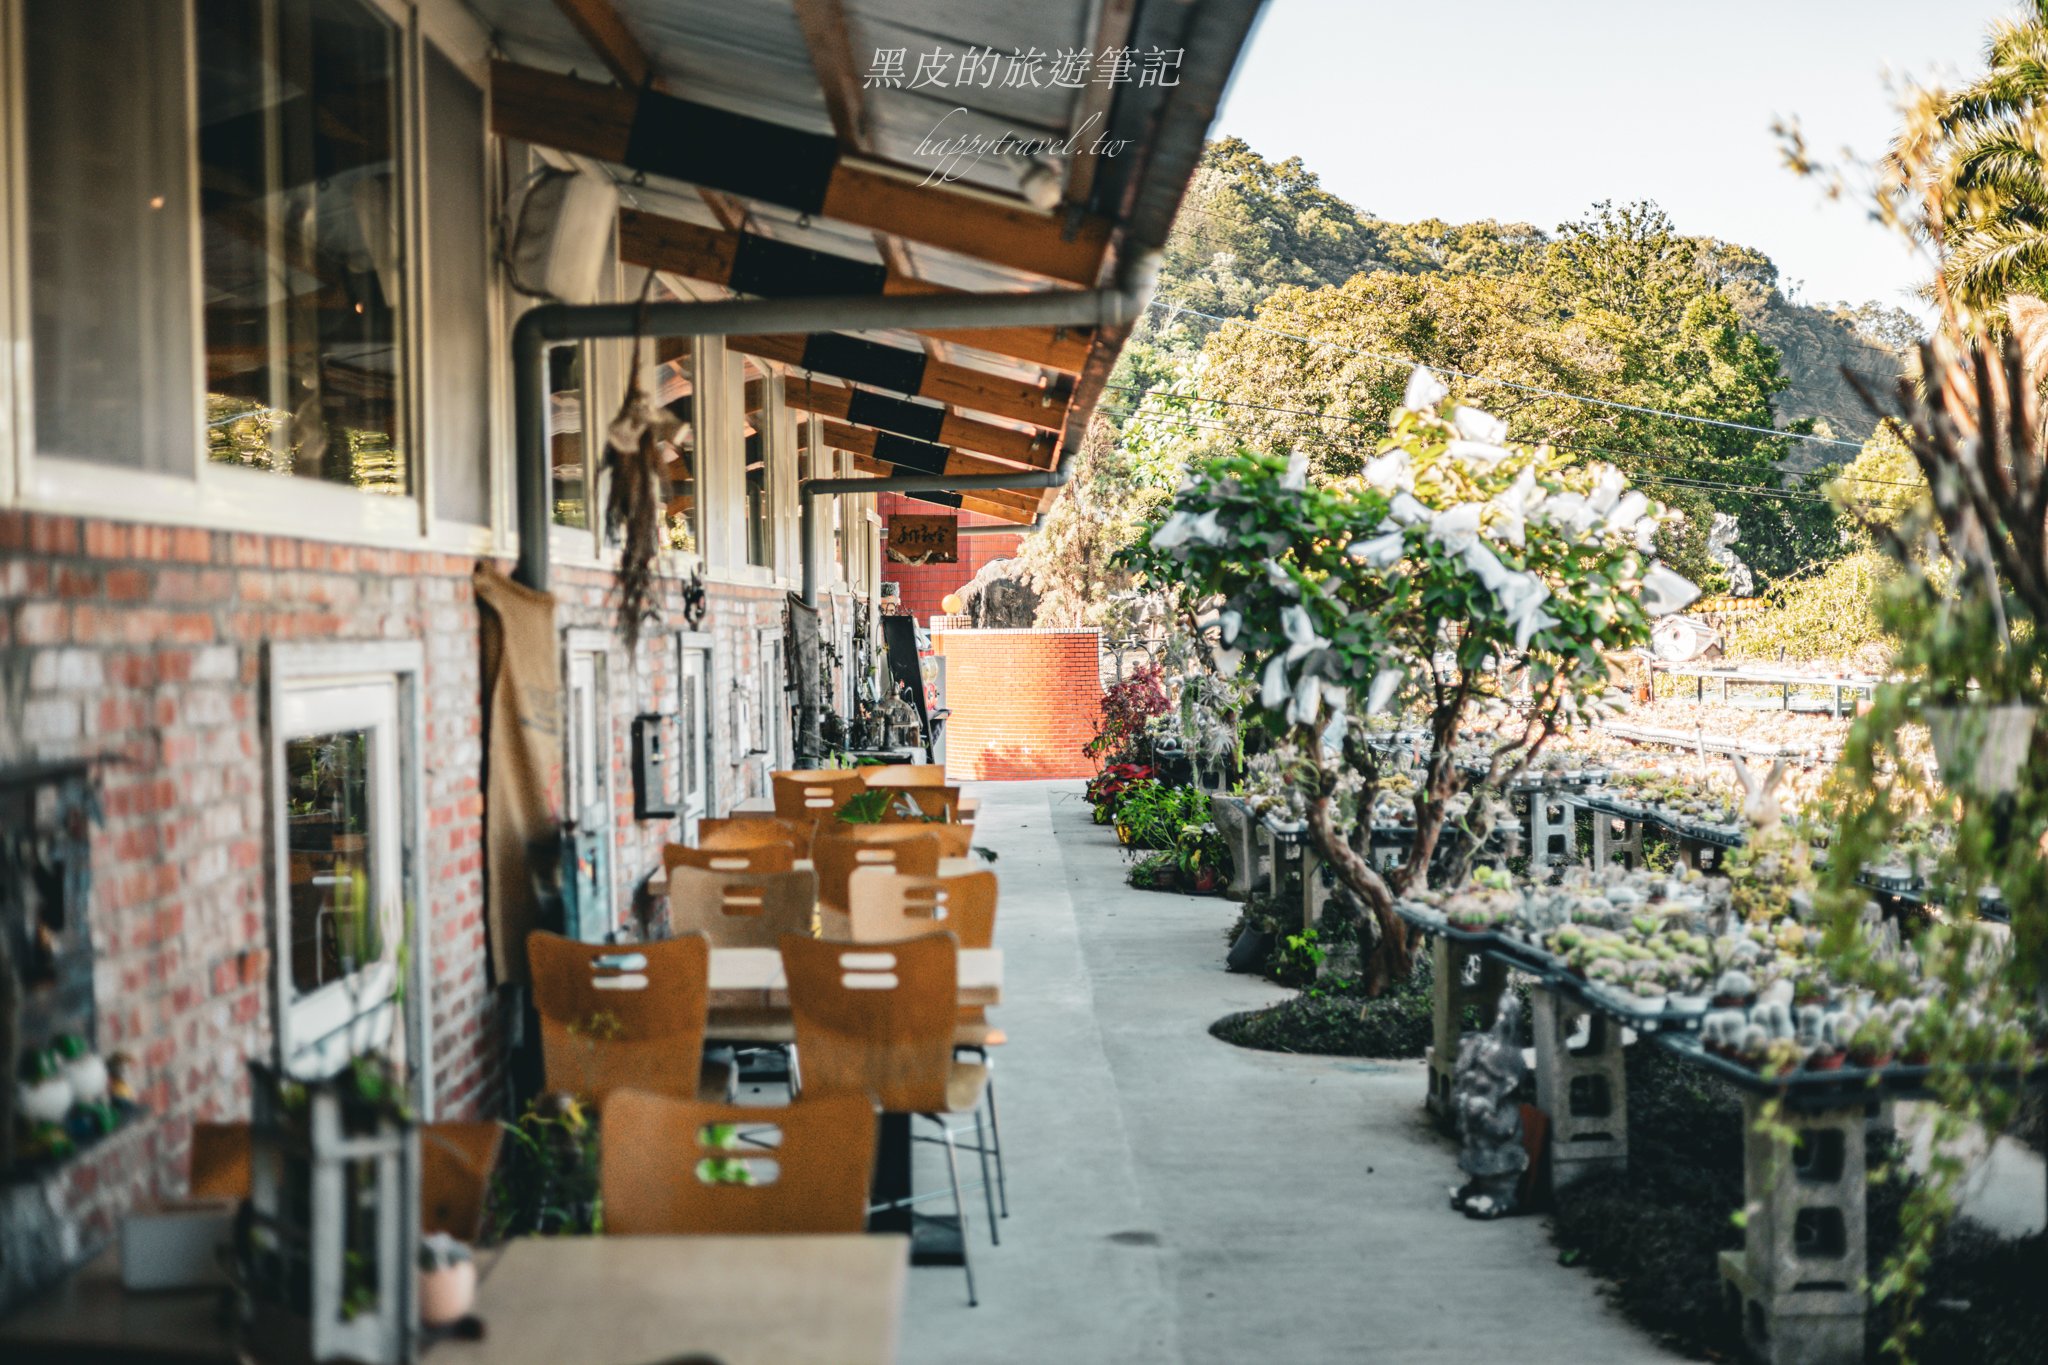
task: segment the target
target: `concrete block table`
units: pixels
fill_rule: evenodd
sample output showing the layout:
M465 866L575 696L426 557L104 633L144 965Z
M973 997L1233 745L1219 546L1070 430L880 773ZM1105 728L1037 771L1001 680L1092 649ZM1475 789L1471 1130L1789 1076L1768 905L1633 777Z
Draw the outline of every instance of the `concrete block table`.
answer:
M1479 1010L1482 1028L1491 1026L1497 1014L1499 998L1506 985L1506 966L1477 948L1458 944L1442 933L1431 938L1433 1041L1426 1053L1428 1073L1427 1109L1446 1128L1455 1123L1451 1095L1458 1054L1463 1035L1462 1018L1467 1006ZM1468 968L1477 963L1475 980L1467 981Z
M1532 990L1532 1025L1536 1056L1536 1104L1548 1117L1553 1188L1560 1191L1596 1172L1624 1170L1627 1162L1627 1110L1622 1028L1617 1021L1590 1009L1553 987L1540 985ZM1586 1025L1585 1042L1573 1046L1580 1022Z

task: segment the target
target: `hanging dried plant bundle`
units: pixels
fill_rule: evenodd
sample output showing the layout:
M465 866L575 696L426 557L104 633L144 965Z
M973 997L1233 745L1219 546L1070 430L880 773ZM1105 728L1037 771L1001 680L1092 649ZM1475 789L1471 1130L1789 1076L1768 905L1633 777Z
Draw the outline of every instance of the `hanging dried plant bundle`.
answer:
M609 480L605 511L606 535L619 543L622 555L616 575L617 629L630 650L636 648L644 621L662 619L656 568L663 540L664 503L661 494L661 445L674 439L682 424L673 414L654 404L640 381L644 325L636 330L628 383L621 405L607 432L606 464ZM643 325L646 298L641 299Z

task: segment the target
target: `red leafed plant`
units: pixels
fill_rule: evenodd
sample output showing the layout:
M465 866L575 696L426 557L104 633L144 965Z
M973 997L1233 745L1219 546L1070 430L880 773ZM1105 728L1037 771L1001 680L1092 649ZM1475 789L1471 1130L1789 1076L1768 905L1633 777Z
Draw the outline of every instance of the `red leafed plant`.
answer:
M1113 808L1133 785L1153 779L1154 771L1149 765L1133 764L1114 764L1088 782L1085 793L1086 800L1098 809Z
M1140 748L1148 720L1169 710L1169 700L1163 681L1163 670L1156 662L1137 665L1129 677L1106 690L1102 701L1101 722L1095 737L1082 749L1085 756L1115 765L1128 765L1141 757Z

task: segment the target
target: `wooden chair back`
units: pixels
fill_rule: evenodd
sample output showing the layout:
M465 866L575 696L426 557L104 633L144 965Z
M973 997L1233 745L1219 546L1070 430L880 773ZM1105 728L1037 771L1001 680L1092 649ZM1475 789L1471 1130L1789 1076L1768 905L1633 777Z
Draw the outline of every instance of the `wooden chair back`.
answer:
M891 1113L941 1113L947 1110L947 1084L952 1068L954 1031L958 1017L958 940L944 931L900 942L864 945L785 937L780 944L804 1088L867 1093Z
M808 1085L802 1097L785 1107L739 1106L682 1101L631 1090L618 1091L604 1113L600 1181L608 1235L857 1233L864 1230L877 1134L874 1105L863 1093L823 1093ZM758 1146L747 1139L766 1140L770 1126L780 1134L773 1146ZM742 1163L752 1183L735 1180ZM737 1137L728 1146L717 1141L723 1134Z
M889 787L894 788L940 786L946 785L946 772L943 764L891 764L865 767L858 770L869 787Z
M679 867L717 872L768 873L789 872L796 861L795 851L789 843L778 837L751 843L736 841L709 847L666 844L663 851L664 870L672 877Z
M441 1231L473 1245L481 1236L489 1189L503 1137L502 1126L491 1122L448 1122L423 1125L420 1134L421 1176L421 1231ZM250 1125L239 1123L195 1123L193 1135L190 1194L195 1199L246 1199L250 1192Z
M853 871L863 867L881 867L921 875L935 875L943 845L930 826L901 824L855 825L837 823L822 827L812 849L812 860L817 876L817 898L820 905L843 913L847 907L847 882Z
M481 1235L489 1188L504 1134L500 1124L484 1122L460 1123L450 1122L425 1125L420 1135L422 1232L440 1231L472 1245Z
M775 814L781 818L791 820L827 820L834 816L849 799L865 789L865 784L857 769L821 769L780 771L771 774Z
M248 1196L251 1185L251 1141L249 1125L245 1122L194 1122L191 1143L189 1194L193 1199L242 1199Z
M612 1091L626 1087L690 1099L696 1098L708 1004L709 940L699 932L644 944L594 945L535 930L527 939L535 1005L540 1018L547 1089L575 1094L601 1105Z
M896 821L922 820L945 822L958 822L959 787L951 785L913 786L890 789L894 796L884 819Z
M807 858L815 824L811 819L787 820L768 812L736 812L726 817L703 817L697 821L697 848L718 848L734 844L748 845L777 838L791 845L797 858Z
M992 948L998 894L996 874L986 870L948 876L920 876L869 868L855 872L849 880L849 912L853 942L892 942L944 929L953 933L962 948Z
M810 868L758 873L721 871L679 866L669 872L670 921L677 932L702 933L716 947L776 947L782 934L812 935L817 901L817 876Z

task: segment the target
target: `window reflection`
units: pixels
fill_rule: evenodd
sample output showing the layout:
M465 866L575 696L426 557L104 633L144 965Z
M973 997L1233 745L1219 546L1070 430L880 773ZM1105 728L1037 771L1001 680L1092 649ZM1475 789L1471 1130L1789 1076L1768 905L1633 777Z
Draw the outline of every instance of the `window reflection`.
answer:
M369 731L355 729L288 740L285 747L289 865L289 948L292 983L299 994L310 993L383 956L372 885L373 829L370 806Z
M552 347L548 353L549 391L549 433L553 518L556 525L588 529L589 521L583 415L585 408L584 367L585 349L577 344Z
M410 492L410 471L404 437L403 252L399 221L399 31L363 0L196 0L209 458L215 461L393 494Z
M673 442L663 444L659 452L666 493L668 548L694 554L700 545L700 532L697 466L696 384L692 343L687 337L663 342L657 351L659 359L652 381L654 402L670 411L681 423Z
M772 563L772 543L770 473L771 445L767 430L767 400L768 380L764 369L750 360L745 363L744 441L747 559L749 565L768 566Z

